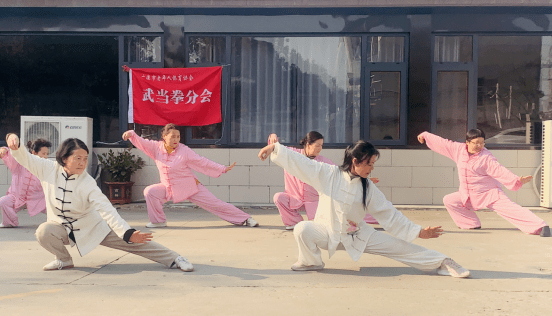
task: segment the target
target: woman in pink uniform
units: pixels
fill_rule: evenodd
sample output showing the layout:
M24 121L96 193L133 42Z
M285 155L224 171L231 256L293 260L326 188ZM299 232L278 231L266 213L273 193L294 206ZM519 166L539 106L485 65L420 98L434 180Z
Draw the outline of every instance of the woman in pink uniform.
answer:
M150 228L167 226L165 214L163 210L163 204L169 200L176 203L188 200L223 219L236 225L244 225L252 227L258 226L257 222L248 214L228 203L219 200L200 183L192 171L192 169L212 177L217 177L231 170L236 163L228 167L214 162L200 156L187 146L180 143L180 133L172 123L166 125L162 130L162 141L154 141L141 138L132 130L125 132L122 137L125 140L129 140L138 148L154 160L160 173L161 183L148 186L144 191L150 223L145 226Z
M319 198L318 192L311 186L284 171L285 191L276 193L273 198L275 204L280 212L284 225L287 230L293 230L296 224L304 220L299 211L305 210L308 220L313 220L315 216L318 204ZM290 147L287 148L304 155L313 160L333 165L336 165L329 159L320 155L323 145L323 135L315 131L310 131L300 142L302 149ZM276 134L270 134L268 140L268 145L279 142ZM365 223L377 224L377 221L368 213L364 219ZM377 178L370 178L375 183L379 182Z
M17 214L22 208L26 204L27 209L30 216L34 216L40 213L46 213L46 205L43 190L40 181L26 169L19 164L11 155L7 147L2 147L0 150L0 157L12 174L12 180L11 185L7 192L6 196L0 198L0 209L2 212L3 221L0 225L0 228L10 228L19 226ZM27 146L31 154L47 159L49 152L49 147L51 147L51 143L43 139L37 139L33 142L28 141ZM6 136L6 141L11 134L11 133Z
M430 149L453 160L457 165L460 184L460 191L444 196L443 202L452 218L458 227L462 229L481 229L481 224L474 211L484 208L488 208L494 211L525 233L550 237L550 230L546 223L529 210L511 201L501 189L501 184L511 190L517 191L524 184L530 181L532 176L518 177L499 163L495 157L484 146L485 133L479 129L472 129L466 133L466 143L454 142L426 132L419 134L418 139L420 143L426 143Z

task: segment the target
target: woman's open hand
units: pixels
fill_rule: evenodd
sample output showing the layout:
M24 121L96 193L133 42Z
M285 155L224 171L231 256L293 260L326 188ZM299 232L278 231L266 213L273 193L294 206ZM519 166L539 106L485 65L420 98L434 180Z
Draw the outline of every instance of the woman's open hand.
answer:
M135 243L139 243L144 244L152 240L152 233L142 233L138 230L134 232L129 239L130 242Z
M438 238L443 232L442 226L431 227L429 226L427 227L422 229L419 234L419 238L425 239L434 238Z
M233 170L233 168L236 164L236 162L234 162L234 163L226 168L225 172L227 172L231 170L232 168Z
M521 180L522 185L527 183L531 181L533 178L534 177L530 175L528 176L524 176L520 177L520 182Z

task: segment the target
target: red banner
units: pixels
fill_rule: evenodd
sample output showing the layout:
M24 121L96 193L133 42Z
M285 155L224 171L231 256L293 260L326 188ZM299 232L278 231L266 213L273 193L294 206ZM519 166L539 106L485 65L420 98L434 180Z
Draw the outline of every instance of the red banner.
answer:
M134 123L152 125L165 125L172 122L178 126L203 126L221 122L221 79L222 67L208 67L206 68L172 68L150 69L130 69L129 96L129 123Z

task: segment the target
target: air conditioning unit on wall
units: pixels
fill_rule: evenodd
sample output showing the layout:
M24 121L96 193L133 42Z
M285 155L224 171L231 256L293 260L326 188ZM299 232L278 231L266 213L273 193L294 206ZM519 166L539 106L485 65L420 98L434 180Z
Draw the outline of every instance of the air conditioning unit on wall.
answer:
M91 174L93 144L92 140L93 132L93 122L92 118L84 117L65 117L43 116L21 116L21 131L20 138L22 146L26 146L26 142L41 138L45 139L53 143L50 152L49 157L54 158L59 145L68 138L77 138L83 141L87 146L89 150L88 165L87 171Z
M541 179L540 202L540 207L552 208L552 120L547 120L542 122L542 142L541 165Z

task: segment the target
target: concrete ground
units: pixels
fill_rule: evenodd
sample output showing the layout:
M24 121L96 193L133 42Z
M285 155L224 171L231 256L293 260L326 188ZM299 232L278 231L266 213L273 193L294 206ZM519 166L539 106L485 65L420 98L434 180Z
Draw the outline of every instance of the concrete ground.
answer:
M80 257L74 248L70 249L76 267L72 269L44 272L41 267L52 260L53 256L40 247L34 237L35 228L46 218L43 214L31 218L23 210L20 214L21 227L12 229L0 229L0 315L267 315L552 315L552 239L523 234L493 212L478 212L483 225L483 230L462 231L456 228L445 209L401 209L407 217L423 226L442 225L446 233L438 239L415 241L419 244L446 253L472 272L471 279L458 279L421 272L387 258L366 254L356 263L342 250L329 260L326 251L322 252L327 267L319 272L294 272L289 268L297 259L297 249L292 232L285 231L276 208L245 208L262 226L258 228L234 226L201 209L187 206L166 205L169 228L144 229L148 220L144 203L120 206L120 213L133 227L154 232L154 240L188 257L196 269L189 273L169 269L137 256L100 246L84 257ZM537 215L552 224L552 212L539 210Z

